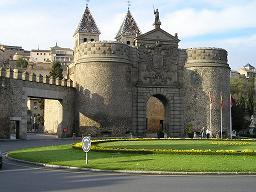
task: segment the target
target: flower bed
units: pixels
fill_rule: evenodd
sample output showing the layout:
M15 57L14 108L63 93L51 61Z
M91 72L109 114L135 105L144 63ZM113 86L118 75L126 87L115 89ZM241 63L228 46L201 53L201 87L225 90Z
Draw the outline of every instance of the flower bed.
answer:
M111 147L107 146L109 147L98 146L102 143L110 142L127 141L131 142L136 141L148 141L159 140L159 139L138 138L134 139L115 139L97 140L93 140L91 149L92 151L103 152L107 152L114 153L112 152L131 153L141 153L148 154L152 153L152 154L156 153L165 154L184 154L191 155L195 154L206 155L256 155L256 150L251 149L235 150L228 150L222 149L218 150L206 149L165 149L158 148L156 149L142 148L129 148L129 146L120 148L121 147L114 147L116 146ZM256 141L251 139L241 140L230 140L210 139L211 143L209 143L213 145L234 146L241 146L250 144L250 142L254 142ZM184 143L185 142L192 139L160 139L160 140L167 141L171 141L184 140ZM77 143L72 145L72 147L76 149L82 149L82 143ZM198 142L202 141L205 139L198 139ZM197 141L194 138L193 141Z

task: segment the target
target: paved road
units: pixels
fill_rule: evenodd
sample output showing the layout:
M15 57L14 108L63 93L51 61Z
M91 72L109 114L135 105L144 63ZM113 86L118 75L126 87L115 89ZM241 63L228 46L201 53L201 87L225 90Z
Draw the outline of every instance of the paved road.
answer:
M18 191L31 192L83 192L135 192L137 191L142 192L201 192L256 192L256 176L158 176L136 175L115 174L99 172L79 172L67 170L58 170L43 168L15 162L5 159L4 162L4 167L2 171L0 171L0 192L14 192ZM26 141L4 142L0 141L0 146L3 151L7 151L25 147L62 144L72 142L69 140L65 140L47 139L45 140L34 140Z

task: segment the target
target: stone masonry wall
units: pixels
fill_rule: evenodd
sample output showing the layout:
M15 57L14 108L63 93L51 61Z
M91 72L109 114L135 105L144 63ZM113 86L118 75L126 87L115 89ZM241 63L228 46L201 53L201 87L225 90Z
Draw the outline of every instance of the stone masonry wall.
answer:
M127 45L119 43L99 42L92 42L88 43L84 43L77 47L75 57L76 63L74 71L75 82L78 90L78 110L80 114L80 127L90 128L100 123L101 128L114 132L118 129L124 133L130 129L131 129L132 115L132 85L131 80L132 70L131 72L132 62L129 56L131 47Z
M0 138L8 139L10 132L9 134L10 128L9 130L10 124L10 119L9 119L11 111L10 106L10 96L11 94L10 83L9 79L7 79L0 77Z
M151 87L138 87L138 93L137 108L134 108L135 112L136 110L138 114L137 125L137 130L134 130L137 135L141 136L145 136L146 132L147 132L146 127L146 109L147 101L153 96L157 98L164 104L165 108L165 130L170 137L182 137L184 134L183 111L183 101L181 95L181 90L176 88L171 88L173 89L162 87L155 88Z
M230 109L229 105L230 85L230 69L227 63L227 54L226 50L222 49L210 48L200 48L196 49L187 49L187 60L184 80L185 90L186 95L185 98L185 125L192 124L195 130L200 131L207 128L211 130L214 137L220 136L221 118L221 94L223 98L223 132L226 133L226 136L230 134L229 127L229 115ZM210 124L210 97L212 101L212 113L211 126Z
M68 80L58 80L47 77L32 75L34 74L21 73L15 69L14 70L10 69L6 70L0 67L0 78L7 82L6 85L9 88L7 92L8 98L4 99L3 102L9 103L8 108L9 113L7 113L6 117L7 121L14 117L17 119L21 119L20 122L20 139L26 139L27 133L27 103L28 97L40 98L49 99L60 100L62 104L63 110L63 116L62 127L68 127L70 131L76 128L75 105L74 99L75 95L75 89L69 86L73 86L72 82ZM9 129L4 126L0 128L0 130L5 129ZM58 133L61 138L62 134L62 130ZM2 100L0 104L2 106Z
M45 104L44 109L45 118L44 123L44 132L46 133L53 134L57 134L58 132L58 127L60 127L63 120L63 109L61 104L60 101L56 100L53 100L45 99L44 106Z

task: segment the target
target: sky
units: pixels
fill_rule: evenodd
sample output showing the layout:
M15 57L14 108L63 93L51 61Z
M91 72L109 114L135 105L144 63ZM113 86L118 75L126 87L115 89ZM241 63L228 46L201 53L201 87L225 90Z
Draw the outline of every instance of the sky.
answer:
M256 0L131 0L131 5L130 10L143 34L152 29L154 20L153 7L159 9L162 24L161 28L173 35L177 33L181 41L179 45L180 48L202 47L214 47L223 48L227 50L229 54L228 58L231 69L238 69L249 62L256 67ZM14 45L21 46L26 50L37 49L48 49L53 46L58 42L59 46L73 48L74 44L73 34L82 16L87 2L86 0L0 0L0 44ZM100 40L113 40L120 27L127 12L128 5L127 0L90 0L89 7L101 32Z

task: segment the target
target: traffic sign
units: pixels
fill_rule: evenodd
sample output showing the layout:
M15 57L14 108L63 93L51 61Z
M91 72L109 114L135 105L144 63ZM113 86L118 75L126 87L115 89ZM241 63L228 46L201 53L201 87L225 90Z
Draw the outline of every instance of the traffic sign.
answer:
M82 140L83 145L82 146L83 151L87 153L88 152L90 151L91 147L91 141L90 137L84 137Z
M83 142L82 147L83 150L86 154L86 166L88 163L88 152L90 151L91 147L91 141L90 137L84 137L82 140L82 144Z

